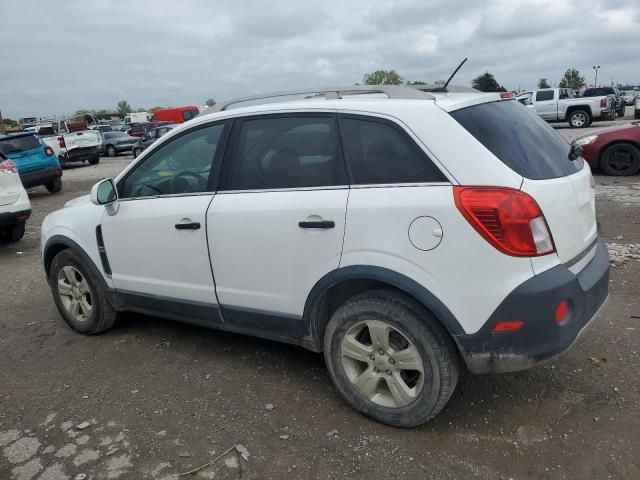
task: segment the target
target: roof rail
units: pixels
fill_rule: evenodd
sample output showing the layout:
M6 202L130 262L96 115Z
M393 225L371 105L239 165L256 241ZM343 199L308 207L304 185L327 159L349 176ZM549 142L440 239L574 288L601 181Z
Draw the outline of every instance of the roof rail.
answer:
M231 99L216 104L204 110L198 115L204 115L225 110L230 106L239 103L258 100L297 95L306 95L319 94L323 96L327 99L340 99L344 95L351 95L377 93L382 93L391 99L418 99L431 100L435 98L420 87L426 87L426 85L407 86L403 85L349 85L351 86L311 88L275 92Z

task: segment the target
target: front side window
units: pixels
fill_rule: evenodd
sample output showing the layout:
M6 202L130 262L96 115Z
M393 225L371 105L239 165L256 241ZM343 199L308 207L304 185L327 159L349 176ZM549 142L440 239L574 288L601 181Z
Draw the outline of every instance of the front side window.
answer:
M438 182L447 181L442 173L413 141L397 127L386 122L352 118L342 119L344 144L354 184L386 184Z
M209 191L209 178L218 144L224 128L224 124L220 123L188 132L164 144L145 158L141 164L121 181L118 186L119 193L121 198L131 198L162 195L199 193Z
M347 180L344 165L339 146L336 119L332 116L299 116L283 117L279 116L245 120L240 124L235 151L231 164L226 167L223 176L222 190L233 190L302 188L347 185Z
M185 122L197 116L198 112L194 110L186 110L182 112L182 115L183 119Z

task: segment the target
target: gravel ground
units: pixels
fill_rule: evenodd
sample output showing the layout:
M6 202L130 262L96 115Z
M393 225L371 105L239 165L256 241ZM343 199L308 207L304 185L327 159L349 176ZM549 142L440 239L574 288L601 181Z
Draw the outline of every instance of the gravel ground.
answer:
M45 215L72 198L87 192L97 179L117 174L132 158L123 156L64 171L64 191L52 196L40 187L31 191L33 214L22 242L0 248L0 328L0 479L30 480L71 479L82 473L93 479L177 479L176 474L211 461L237 443L247 449L233 449L191 478L296 478L571 479L640 478L640 343L639 260L635 257L640 239L640 178L597 177L598 215L615 264L612 270L609 302L602 314L569 352L543 366L510 375L464 376L446 409L433 421L420 428L403 430L381 425L357 414L341 400L328 378L322 356L291 346L132 314L118 327L100 336L79 336L64 325L54 306L41 267L39 255L39 227ZM586 132L559 128L564 136Z

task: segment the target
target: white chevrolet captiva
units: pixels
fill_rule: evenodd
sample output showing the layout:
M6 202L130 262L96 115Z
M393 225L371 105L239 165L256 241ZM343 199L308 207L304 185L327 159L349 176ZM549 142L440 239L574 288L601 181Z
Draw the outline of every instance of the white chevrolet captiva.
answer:
M596 224L594 183L588 166L573 147L508 93L482 93L467 89L430 91L425 87L387 86L352 86L264 95L223 102L165 135L145 151L116 178L101 181L85 196L68 202L64 208L47 216L42 226L42 258L54 300L65 322L78 333L96 334L113 326L121 311L137 312L295 344L323 354L335 387L355 409L379 421L408 428L432 419L450 399L463 368L472 373L503 372L529 368L568 349L608 298L609 260ZM276 103L263 100L297 94L300 99Z

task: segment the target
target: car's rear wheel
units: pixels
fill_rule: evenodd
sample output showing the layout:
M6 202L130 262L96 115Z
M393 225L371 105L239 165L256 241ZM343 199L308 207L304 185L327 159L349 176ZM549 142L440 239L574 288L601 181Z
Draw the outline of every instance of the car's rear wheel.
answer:
M628 143L618 143L605 149L600 158L600 167L607 175L616 176L626 176L636 174L640 169L640 149L633 145Z
M95 165L99 163L100 159L99 155L96 155L96 156L92 158L88 161L90 165Z
M9 226L0 229L0 241L10 243L16 242L23 238L25 231L25 222L21 222L16 224Z
M387 424L402 427L409 427L419 425L431 419L445 406L456 386L459 373L458 357L453 344L436 319L420 305L411 299L393 291L375 290L355 296L335 311L327 327L324 342L325 358L329 372L338 390L356 410L374 419Z
M49 277L49 281L54 301L65 322L75 331L85 334L97 334L112 327L117 319L117 313L109 301L103 288L89 267L87 267L79 255L72 250L66 249L57 254L52 261Z
M138 147L133 149L133 157L136 158L142 153L142 149Z
M58 177L48 182L45 186L50 193L57 193L61 191L62 189L62 182L60 177Z
M590 122L590 117L587 111L581 110L576 110L569 114L569 124L571 128L582 128L587 126Z
M117 155L117 151L115 147L112 145L108 145L106 149L106 152L109 157L114 157Z

